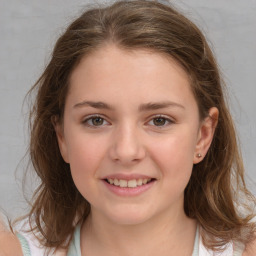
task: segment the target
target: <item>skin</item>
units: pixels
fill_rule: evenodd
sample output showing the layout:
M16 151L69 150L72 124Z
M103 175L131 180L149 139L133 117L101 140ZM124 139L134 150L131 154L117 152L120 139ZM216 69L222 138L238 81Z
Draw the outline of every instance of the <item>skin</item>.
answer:
M0 218L0 256L20 256L24 255L22 253L21 247L17 238L13 233L8 230L4 223L3 223Z
M247 245L243 254L243 256L255 256L256 254L256 239Z
M168 255L192 255L196 228L196 222L185 215L183 207L184 197L184 190L190 178L193 166L202 160L210 146L218 118L218 110L214 108L209 109L209 117L200 120L196 101L191 91L189 78L184 70L171 58L145 50L125 51L113 45L107 45L83 59L73 72L70 81L70 87L65 106L63 123L55 124L60 150L65 161L70 164L72 176L76 186L80 192L91 204L91 213L86 222L82 225L81 236L81 245L82 255ZM114 177L115 175L125 177L145 175L154 179L151 188L136 196L118 196L108 189L104 180L108 176ZM156 103L155 109L149 107L150 103ZM169 106L163 106L168 100ZM101 101L105 104L94 104ZM203 157L198 157L199 152Z

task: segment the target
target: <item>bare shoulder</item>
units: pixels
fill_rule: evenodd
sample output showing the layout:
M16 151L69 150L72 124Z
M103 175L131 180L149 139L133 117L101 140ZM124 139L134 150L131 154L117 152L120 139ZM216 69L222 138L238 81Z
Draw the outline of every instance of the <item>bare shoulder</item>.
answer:
M15 235L7 229L1 221L0 222L0 256L22 256L22 250L19 241Z
M253 241L247 245L244 252L242 256L255 256L256 254L256 239L253 240L255 241Z

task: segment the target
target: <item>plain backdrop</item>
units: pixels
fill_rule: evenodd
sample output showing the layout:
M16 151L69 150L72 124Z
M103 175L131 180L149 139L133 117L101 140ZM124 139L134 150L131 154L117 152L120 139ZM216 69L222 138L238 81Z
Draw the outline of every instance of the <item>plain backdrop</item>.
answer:
M22 103L27 92L42 72L49 59L50 54L56 40L70 22L79 15L88 3L93 3L93 1L71 0L29 0L0 0L0 208L12 218L24 213L26 209L26 205L23 195L21 178L26 167L26 161L21 161L26 151L28 138L27 121L27 105ZM184 1L173 0L172 2L187 16L193 20L205 33L215 53L229 90L231 108L239 135L245 163L247 179L251 190L256 194L256 173L255 169L256 163L256 66L256 0L213 0L190 0ZM34 180L25 184L28 197L35 186Z

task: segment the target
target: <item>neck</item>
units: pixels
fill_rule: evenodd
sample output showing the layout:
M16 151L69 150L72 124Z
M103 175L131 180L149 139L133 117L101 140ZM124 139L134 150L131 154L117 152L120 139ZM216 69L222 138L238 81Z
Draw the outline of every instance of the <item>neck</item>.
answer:
M81 233L81 247L82 255L99 256L97 255L114 256L120 255L129 256L146 255L150 256L157 255L166 256L175 255L177 256L192 255L196 230L196 221L189 218L185 215L184 210L181 214L176 213L171 216L164 213L160 216L151 219L142 223L134 225L121 225L105 219L92 211L91 215L87 219L82 226Z

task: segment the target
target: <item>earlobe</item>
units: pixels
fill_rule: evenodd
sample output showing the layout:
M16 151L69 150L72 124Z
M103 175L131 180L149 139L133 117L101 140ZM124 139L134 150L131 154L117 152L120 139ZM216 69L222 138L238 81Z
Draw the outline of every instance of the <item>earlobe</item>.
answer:
M54 127L58 143L60 152L62 156L64 161L67 163L69 163L68 156L68 152L65 138L64 133L63 126L60 122L59 118L56 116L52 117L52 120L51 120Z
M209 115L202 121L198 134L198 139L195 150L193 163L196 164L202 161L207 152L210 147L218 121L219 112L217 108L216 107L212 107L209 111Z

